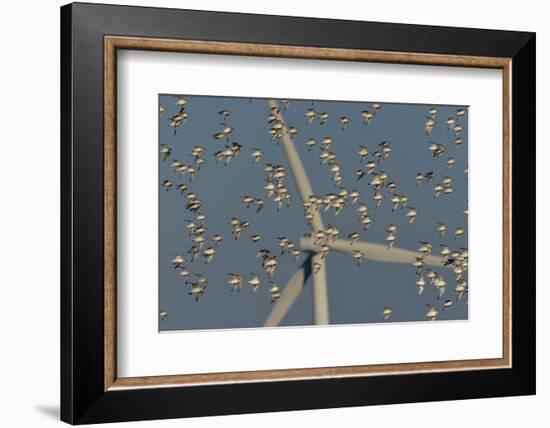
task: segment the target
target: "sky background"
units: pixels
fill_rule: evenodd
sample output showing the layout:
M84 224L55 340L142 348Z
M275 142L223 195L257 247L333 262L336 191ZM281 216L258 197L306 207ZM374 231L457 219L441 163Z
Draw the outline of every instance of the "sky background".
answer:
M159 155L159 310L168 311L168 317L158 323L161 331L261 327L272 309L270 285L256 254L261 247L280 253L276 237L285 236L298 245L302 233L311 231L303 216L303 209L283 149L270 139L270 126L266 121L269 111L266 99L184 95L187 101L186 111L190 117L175 136L168 119L180 110L175 104L180 95L159 95L159 103L168 109L159 120L159 144L169 144L173 154L165 162ZM395 247L416 250L419 241L431 241L435 253L439 253L441 243L457 249L468 245L467 224L463 214L467 207L468 181L464 172L468 159L468 114L461 121L463 146L454 147L454 132L448 131L445 121L449 117L455 117L457 106L434 105L438 109L437 124L430 136L425 135L424 124L430 105L383 103L383 101L347 102L346 101L313 101L317 112L329 112L330 120L321 126L318 119L306 126L305 112L311 106L312 100L292 100L287 110L281 111L288 126L300 129L294 141L315 193L321 196L338 191L331 179L330 167L319 163L319 146L308 152L304 141L315 137L319 144L325 136L333 137L334 142L331 149L336 155L342 170L342 186L360 191L359 202L367 202L373 223L366 232L359 223L359 215L349 202L336 218L331 211L321 214L326 228L331 223L340 230L340 237L345 239L350 232L361 232L361 240L384 244L388 223L398 227ZM436 291L429 283L420 297L417 294L415 267L406 264L385 263L366 259L359 267L351 255L332 252L326 257L330 323L382 323L382 310L388 305L394 312L387 322L425 321L426 303L440 308L446 299L456 300L453 290L455 282L451 269L436 269L449 283L442 299L436 300ZM389 173L390 179L398 183L397 193L408 195L410 206L416 207L418 216L412 225L407 225L406 209L392 212L387 190L381 207L376 209L372 196L374 191L368 184L371 176L356 180L354 172L361 167L358 156L359 144L366 146L372 154L381 141L390 141L393 150L387 159L383 159L377 170ZM187 252L192 245L185 226L186 220L195 220L195 215L185 209L186 197L174 188L185 182L204 204L200 210L206 214L207 238L216 232L224 236L218 253L207 266L200 255L192 264ZM285 206L279 212L265 191L265 163L285 165L288 172L285 182L294 199L290 207ZM212 135L223 130L218 112L225 109L232 111L227 123L235 128L231 140L243 145L241 152L226 166L216 161L213 153L224 148L225 140L215 140ZM299 326L313 324L312 290L310 280L280 325ZM198 302L188 294L189 287L170 263L174 254L184 254L190 272L208 276L208 287ZM186 164L192 164L191 149L198 145L204 148L206 164L189 183L188 178L180 178L171 168L170 161L176 159ZM278 258L281 261L273 279L282 288L307 257L304 253L296 262L288 254ZM264 284L253 294L246 283L240 293L230 291L228 272L241 273L245 282L255 273L259 274ZM439 313L438 320L464 320L468 318L467 294L447 311ZM454 193L434 199L432 190L446 175L453 178ZM234 240L228 222L231 217L249 221L251 224L242 238ZM366 128L361 121L361 110L372 110L371 102L381 102L382 108ZM266 207L258 213L241 202L242 195L264 198ZM430 158L429 141L443 143L448 151L440 158ZM415 176L419 172L434 171L435 177L430 183L416 185ZM264 157L256 164L251 156L251 148L261 148ZM448 226L447 234L440 240L436 228L439 221ZM462 238L454 240L454 230L458 225L467 231ZM339 120L342 115L350 118L350 124L343 132ZM169 178L175 186L167 192L161 187L164 180ZM450 155L456 159L456 164L448 170L445 162ZM262 240L253 244L248 237L260 233Z

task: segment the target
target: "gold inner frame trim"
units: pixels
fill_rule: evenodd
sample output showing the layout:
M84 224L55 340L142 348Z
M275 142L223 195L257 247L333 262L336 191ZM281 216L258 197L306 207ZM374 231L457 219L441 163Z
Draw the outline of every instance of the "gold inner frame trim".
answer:
M412 53L262 44L106 36L104 40L104 390L151 387L186 386L210 384L293 380L319 378L358 377L362 376L506 368L511 367L511 273L511 184L511 58L506 58ZM250 56L273 57L425 65L431 65L501 69L503 85L503 286L503 341L502 358L410 363L252 371L121 378L117 377L116 265L117 244L116 191L117 187L116 152L116 127L117 49Z

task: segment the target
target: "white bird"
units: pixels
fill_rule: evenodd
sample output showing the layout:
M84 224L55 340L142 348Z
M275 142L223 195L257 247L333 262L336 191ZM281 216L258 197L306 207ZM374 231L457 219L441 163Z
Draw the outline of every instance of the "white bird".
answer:
M423 276L420 275L417 280L416 282L417 288L417 293L419 296L423 293L426 283L426 282Z
M416 257L415 261L411 264L416 268L416 272L419 273L422 269L424 266L423 257Z
M206 276L196 273L195 275L197 278L197 284L203 287L205 289L208 282L208 278Z
M255 163L259 161L261 159L262 155L262 151L259 149L252 149L252 151L251 155L254 159L254 161Z
M214 234L212 237L212 241L213 241L215 246L217 246L221 241L222 243L224 239L222 235L218 234Z
M417 216L417 212L416 208L412 207L409 207L406 216L408 219L408 224L412 224L415 220Z
M363 111L362 110L361 116L363 119L363 124L366 126L368 126L372 121L374 117L374 114L371 112L367 110Z
M188 269L184 268L182 268L178 273L179 276L186 280L190 275L190 271Z
M371 161L366 164L366 165L369 174L373 172L377 166L377 162L375 161Z
M366 215L360 219L360 221L364 228L366 231L372 222L372 218L370 216Z
M168 180L164 180L163 182L163 186L166 190L167 191L171 188L173 184L172 181Z
M272 282L272 285L269 290L271 297L272 298L271 303L273 303L278 300L281 296L281 294L279 286L277 284Z
M271 286L269 290L269 292L272 294L281 292L279 287L276 283L272 282L270 283L272 284Z
M176 106L180 108L181 109L185 108L186 104L187 104L187 100L183 97L179 97L176 102Z
M342 126L342 130L346 130L345 129L349 124L350 121L348 117L344 116L340 118L340 122Z
M205 258L205 264L207 264L211 262L217 251L215 247L208 247L203 251L203 255Z
M446 122L449 130L453 128L455 126L456 122L454 118L451 117L447 119Z
M423 255L427 255L431 254L432 248L432 244L428 242L424 241L419 241L420 245L420 246L417 251L421 253Z
M445 146L443 144L437 143L432 143L434 142L430 143L429 150L432 157L435 157L439 158L446 150Z
M314 274L317 274L321 269L322 265L319 263L318 262L314 262L313 264L313 268Z
M172 259L172 263L175 269L183 266L186 262L185 258L181 255L180 254L176 254Z
M204 287L195 284L193 285L192 285L191 289L188 294L193 296L195 297L195 301L198 301L200 297L204 294Z
M364 203L360 203L357 209L357 212L362 216L364 216L368 214L368 205Z
M457 294L456 299L457 301L464 297L462 296L468 292L468 288L466 282L467 281L461 280L459 282L458 280L454 290Z
M231 291L235 290L239 293L241 288L242 288L243 282L241 275L233 273L229 273L226 275L230 275L230 279L228 281L229 286L230 284L230 289Z
M222 116L222 118L225 122L228 116L229 117L231 113L230 112L229 110L222 110L218 112L218 115Z
M258 275L251 273L252 277L248 282L252 287L252 292L255 293L261 284L261 281Z
M375 191L373 198L374 199L376 204L376 208L379 208L384 198L383 194L379 191Z
M204 226L206 222L206 216L203 212L197 214L196 219Z
M322 125L327 122L330 116L329 113L325 112L324 112L319 115L320 123Z
M172 149L166 144L161 144L161 147L160 152L163 156L163 161L165 161L171 154Z
M348 235L348 239L350 240L350 245L352 245L359 239L360 235L358 232L353 232Z
M437 291L437 298L438 300L443 296L445 292L445 288L447 284L445 280L442 276L437 276L434 278L433 285Z
M440 244L440 245L442 248L440 252L443 258L443 260L446 260L450 253L450 250L448 246L443 244Z
M308 150L309 152L317 143L317 141L313 138L309 138L305 143Z
M266 273L270 278L273 277L277 268L279 263L276 256L270 256L265 259L263 263Z
M451 168L455 163L456 162L455 158L451 157L449 157L446 162L447 166L447 168Z
M442 184L438 184L433 188L434 196L434 197L438 197L444 190L444 188Z
M177 186L177 188L180 192L180 193L184 194L183 193L190 188L189 187L187 184L182 183Z
M435 125L435 121L432 117L428 117L425 122L424 126L425 130L426 135L430 135Z
M324 149L330 149L330 148L334 142L334 140L330 137L326 136L321 142L322 145Z
M400 203L401 200L399 195L393 195L391 199L392 207L392 211L396 210L399 207Z
M385 159L389 156L392 150L391 147L391 143L388 141L382 141L382 142L378 144L382 153L382 157Z
M445 300L442 310L442 311L446 311L447 310L452 306L453 302L452 300Z
M292 140L299 131L298 128L292 126L287 128L287 133L288 133L291 140Z
M249 208L252 203L254 202L255 198L249 195L246 195L241 198L242 199L242 203L246 205L246 208Z
M439 313L436 308L430 305L427 305L429 309L428 310L425 315L428 318L432 321L434 321Z
M305 112L306 122L308 125L316 118L317 114L317 113L313 107L311 107Z
M357 250L352 250L352 255L353 257L357 262L358 267L363 261L364 259L364 254L361 252Z
M388 243L388 247L386 248L390 249L392 248L397 238L395 234L393 233L389 233L385 239Z

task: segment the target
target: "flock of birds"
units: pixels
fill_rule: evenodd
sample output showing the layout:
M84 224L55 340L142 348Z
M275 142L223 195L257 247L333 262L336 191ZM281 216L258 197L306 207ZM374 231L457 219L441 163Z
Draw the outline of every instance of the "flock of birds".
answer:
M319 141L310 137L304 143L309 153L318 147L320 164L327 167L336 191L323 195L310 195L302 204L304 220L313 229L313 218L320 212L330 212L335 218L346 206L356 211L362 228L346 236L352 248L374 221L370 214L371 206L364 198L371 196L375 210L387 200L393 212L403 212L408 225L413 225L419 213L411 204L407 195L399 192L397 181L382 169L384 162L392 153L392 144L388 141L381 141L373 151L363 145L358 145L357 156L359 166L354 175L357 184L367 180L371 192L343 186L342 166L331 149L335 139L328 136ZM173 267L189 287L188 294L198 301L206 292L209 278L196 272L192 274L190 265L201 256L206 266L216 258L224 240L224 233L208 234L207 215L201 209L203 205L199 196L191 190L192 181L207 161L207 148L197 145L192 148L190 154L192 161L185 163L172 157L172 148L166 144L159 144L162 162L170 162L175 179L163 178L162 187L167 191L178 191L185 200L185 206L193 218L185 221L191 247L180 254L174 254L171 260ZM427 284L434 288L437 301L442 303L429 304L424 316L433 321L469 291L465 276L468 266L468 250L464 246L454 249L443 243L439 244L442 267L451 268L454 275L454 298L445 298L448 285L443 275L425 266L424 258L433 253L433 244L427 241L420 241L413 267L416 274L417 295L422 295ZM285 166L271 163L264 163L265 178L264 197L242 195L242 204L248 209L253 209L257 212L263 211L271 200L276 211L295 202L287 183L287 170ZM264 271L269 283L269 294L272 304L282 297L282 290L273 279L284 256L297 260L303 255L302 250L286 236L278 237L279 253L263 248L257 251L258 266ZM242 145L232 140L234 128L229 122L232 113L223 109L218 112L221 128L212 135L213 141L224 145L212 153L215 161L227 167L242 151ZM291 101L281 101L282 107L268 108L267 121L272 142L278 145L285 132L295 144L301 129L295 126L287 126L281 119L281 108L286 111ZM417 172L415 179L417 187L432 185L433 198L445 197L453 192L454 180L449 174L434 184L436 175L433 171ZM238 292L247 284L254 294L263 284L262 276L256 272L247 277L237 273L227 273L229 290ZM323 230L312 230L315 244L324 258L330 253L330 242L340 238L340 233L336 226L330 225ZM338 120L343 132L353 119L346 116L333 119L329 113L317 111L313 103L304 113L304 126L311 126L316 120L321 126L331 120ZM230 217L227 231L235 240L248 238L253 244L263 241L260 234L246 234L251 223L245 219ZM446 119L444 125L458 147L463 144L461 124L466 113L465 108L458 108L455 115ZM189 118L186 97L179 97L176 102L177 114L167 118L175 136ZM380 103L372 103L369 108L361 112L359 119L366 128L374 121L383 108ZM438 108L430 108L426 115L424 127L427 140L435 127L440 125ZM427 155L439 162L446 154L448 150L444 144L428 141ZM387 225L385 241L389 252L399 239L397 224ZM250 152L251 162L257 165L264 157L262 148L251 148ZM437 235L442 239L449 234L447 225L440 221L436 226ZM359 266L366 257L360 250L352 250L351 255ZM466 231L460 225L451 232L457 243ZM388 320L393 316L393 309L388 306L382 309L381 319ZM456 159L447 156L444 160L447 169L453 168ZM317 274L321 268L320 263L313 263L313 274ZM159 116L164 117L168 109L161 104ZM161 309L159 318L163 320L170 315ZM467 207L463 213L467 223L468 212Z

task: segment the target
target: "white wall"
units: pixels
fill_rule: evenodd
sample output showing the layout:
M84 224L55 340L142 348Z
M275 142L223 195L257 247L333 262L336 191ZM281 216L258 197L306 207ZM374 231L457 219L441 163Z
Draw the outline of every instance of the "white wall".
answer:
M0 214L0 321L2 338L0 348L0 420L3 426L37 428L58 423L59 292L59 6L63 3L57 0L29 1L21 2L4 2L0 16L1 45L0 90L0 193L2 202ZM210 427L267 427L320 425L327 426L395 426L405 423L411 428L435 423L450 428L486 421L501 428L518 426L527 421L549 420L544 407L550 400L548 357L550 317L543 304L550 296L547 286L548 274L538 269L538 396L532 397L495 399L266 414L155 422L148 426ZM541 125L549 110L543 107L543 96L548 94L549 80L541 77L550 75L548 60L550 36L544 2L534 0L487 2L464 0L458 2L424 1L362 2L347 0L332 2L284 0L265 2L215 0L191 1L149 0L125 2L134 4L230 11L457 26L537 31L538 121ZM548 129L540 125L537 131L538 149L538 183L549 183L548 166L541 162L550 156L549 145L541 143L549 138ZM547 249L543 254L541 243L549 237L548 223L538 222L538 266L550 256ZM550 208L542 196L546 189L538 185L538 220Z

